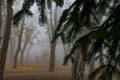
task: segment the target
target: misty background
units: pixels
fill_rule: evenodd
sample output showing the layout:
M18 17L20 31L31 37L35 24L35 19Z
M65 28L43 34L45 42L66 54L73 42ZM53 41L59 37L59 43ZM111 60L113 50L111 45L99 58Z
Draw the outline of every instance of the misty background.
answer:
M26 50L25 49L24 60L25 64L30 64L32 62L33 64L37 63L35 64L49 64L50 56L50 50L49 33L49 27L50 29L49 25L45 24L44 26L41 25L40 27L38 20L39 12L37 7L35 3L31 8L31 10L33 14L33 16L31 17L26 16L25 19L24 27L27 28L29 28L33 30L33 33L31 35L31 41L32 42L28 43ZM13 64L13 58L15 54L14 54L17 48L17 43L18 39L17 37L20 31L20 26L11 26L13 27L11 31L10 43L9 44L8 53L6 62L12 64ZM57 44L55 52L56 60L56 64L62 65L64 60L64 58L66 54L65 55L63 44L61 40L60 39L56 42ZM65 0L64 6L62 8L58 8L57 13L58 16L57 17L59 22L59 19L63 11L64 10L70 6L74 1L75 0L68 0L70 1ZM21 9L23 1L24 0L16 0L14 3L13 8L14 14ZM48 9L47 11L49 12L46 12L46 13L48 17L48 21L49 19L50 13ZM52 5L53 9L55 6L55 4L53 1L53 7ZM22 41L24 41L24 38L25 34L24 35L23 33L23 37ZM18 63L19 63L20 55L19 55L18 59ZM55 14L54 15L54 8L53 10L53 16L52 14L53 18ZM24 29L24 34L25 32L25 31ZM24 44L23 42L22 45Z

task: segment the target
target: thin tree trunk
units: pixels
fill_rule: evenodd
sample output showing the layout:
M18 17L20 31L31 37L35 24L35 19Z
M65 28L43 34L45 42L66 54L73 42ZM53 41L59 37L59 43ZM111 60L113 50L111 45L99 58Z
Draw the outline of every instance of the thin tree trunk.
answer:
M81 51L77 50L76 49L76 53L74 55L75 62L73 63L72 64L72 80L78 80L78 75L79 77L78 72L80 60L80 56L79 52Z
M25 38L24 45L23 43L23 48L21 50L20 63L21 64L23 65L24 59L24 55L29 42L31 41L31 36L33 32L32 32L28 29L26 29ZM34 37L33 36L33 38L34 38Z
M26 62L30 61L29 60L29 53L32 46L30 43L28 50L27 48L26 57Z
M85 66L85 62L82 60L79 64L79 62L74 63L72 66L73 66L72 69L73 69L72 72L72 80L83 80L84 72Z
M32 36L34 37L29 41L29 45L28 49L26 53L26 58L25 56L27 62L29 59L29 53L32 46L32 43L36 36ZM28 46L28 43L27 44Z
M95 61L93 57L92 59L89 66L89 74L93 72L95 67Z
M16 69L17 68L18 56L21 49L22 38L23 34L24 26L24 18L21 26L21 28L20 33L18 37L18 45L15 53L14 60L13 68Z
M55 67L55 51L56 45L57 44L53 43L51 45L51 50L50 54L51 52L50 57L50 64L49 71L52 72L54 71Z
M13 12L12 7L13 0L7 0L7 24L6 25L4 38L2 46L2 52L0 60L0 80L3 80L3 76L5 64L7 54L9 41L11 29L11 21Z
M2 9L2 4L3 0L0 0L0 37L1 37L1 33L2 23L2 10L1 7ZM0 38L0 46L1 44L1 40L2 38ZM1 57L1 51L0 53L0 59Z
M76 62L72 64L72 80L77 80L79 75L78 74L78 62Z
M21 51L20 62L21 65L23 65L24 55L26 48L28 43L26 43Z
M52 43L51 42L51 46L50 59L50 64L49 71L52 72L55 70L55 52L56 46L56 42ZM54 24L53 24L52 11L52 4L51 4L50 17L51 26L51 30L52 34L50 42L52 39L54 34L55 28L56 27L58 22L57 17L58 19L57 13L57 9L58 7L56 5L55 9L54 20Z
M3 0L0 0L0 46L1 44L1 39L2 39L1 35L2 23L2 4Z
M62 42L64 53L65 57L67 54L67 49L65 44L63 43Z
M29 40L27 36L26 39L24 43L23 48L21 50L20 60L20 64L23 65L24 58L24 54L26 49L29 42Z
M10 51L10 62L13 63L14 51L15 46L14 43L15 45L14 40L12 37L10 40L10 47L9 45Z
M17 64L18 60L17 62L19 53L19 48L17 48L14 58L14 62L13 67L15 69L17 68Z
M83 80L84 73L85 65L85 61L84 61L82 56L81 53L81 49L77 49L79 50L76 50L76 54L74 56L75 61L72 65L72 80Z
M23 61L24 57L23 59L24 55L24 51L21 50L20 60L20 64L23 65Z
M67 44L62 43L63 45L64 55L67 56L65 55L69 54L71 45L69 44L71 43Z
M55 27L56 27L57 23L56 21L57 20L57 6L55 10L55 19L54 20L55 20L54 25L53 25L53 18L52 18L52 7L51 7L51 10L50 10L50 23L51 23L51 32L52 32L52 36L50 37L50 42L51 44L50 44L51 51L50 51L50 64L49 64L49 71L52 72L55 70L55 49L56 49L56 43L55 42L54 43L51 43L51 41L53 36L54 35ZM52 6L52 5L51 5ZM56 20L55 20L56 19Z
M85 62L86 61L82 60L79 66L79 76L78 80L83 80L84 78L84 74L85 66Z

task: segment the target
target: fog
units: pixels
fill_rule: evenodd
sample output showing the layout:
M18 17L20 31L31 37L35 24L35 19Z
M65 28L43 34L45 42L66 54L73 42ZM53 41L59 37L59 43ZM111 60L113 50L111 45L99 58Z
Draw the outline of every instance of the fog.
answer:
M26 51L25 49L24 59L24 63L32 64L33 62L37 64L49 64L50 56L50 46L49 33L49 29L48 25L40 26L39 23L38 19L39 13L38 9L37 8L36 4L35 4L31 7L30 11L31 10L34 15L31 17L25 16L25 20L24 25L25 28L29 28L34 29L33 33L31 35L31 41L32 44L29 43L27 46ZM11 32L11 37L9 45L8 53L6 62L9 63L13 63L13 61L16 49L17 49L18 39L19 32L20 30L20 26L17 26L17 27L14 25ZM65 55L64 51L63 44L60 39L59 39L56 44L57 44L56 47L55 54L56 64L58 64L62 65L62 64L64 60ZM14 14L21 9L23 1L24 0L17 1L19 0L15 0L13 8ZM61 13L62 15L63 10L67 8L71 5L74 0L70 0L70 1L65 0L65 4L61 9L57 9L61 12L57 13L59 15L58 18L60 18ZM24 39L25 35L24 33L23 35L22 46L23 48L24 43ZM50 17L49 11L49 9L46 13L48 17L48 21L49 19L49 15ZM53 8L55 7L55 3L53 1ZM18 58L18 62L19 62L20 56L19 54ZM32 39L33 38L34 36L34 39ZM54 13L54 9L53 12ZM54 14L53 15L54 18ZM25 29L24 32L25 33ZM21 21L20 22L21 24Z

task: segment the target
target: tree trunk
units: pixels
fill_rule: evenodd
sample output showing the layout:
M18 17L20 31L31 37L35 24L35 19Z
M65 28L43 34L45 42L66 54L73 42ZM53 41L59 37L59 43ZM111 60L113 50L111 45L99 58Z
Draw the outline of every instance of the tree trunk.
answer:
M93 57L92 59L89 66L89 74L93 72L95 67L95 61Z
M79 66L79 76L78 80L83 80L84 78L83 79L84 75L85 63L85 62L86 61L82 60Z
M73 69L72 72L72 80L83 80L84 73L85 63L83 60L79 63L79 62L74 63L72 69Z
M27 49L29 42L30 44L32 34L33 32L28 28L26 28L26 31L24 41L23 48L21 50L20 63L21 64L23 65L24 59L24 55L26 51L26 47ZM34 38L34 37L33 36L33 38Z
M67 44L62 43L64 52L65 57L68 53L69 55L71 45L69 44L71 43Z
M24 18L21 26L21 28L20 33L18 37L18 45L15 53L14 60L13 68L16 69L17 68L18 56L21 49L22 38L24 27Z
M52 4L51 2L50 14L50 18L51 30L50 43L51 43L50 46L51 49L50 54L50 58L49 71L52 72L54 71L55 67L55 52L56 46L56 42L52 43L51 42L52 39L54 34L55 28L57 25L57 5L55 8L54 23L53 25L52 11Z
M5 64L7 54L9 41L11 29L11 21L13 12L12 7L13 0L7 0L7 24L6 25L4 38L2 46L2 52L0 60L0 80L3 80L3 76Z
M19 53L19 48L17 48L14 58L14 62L13 67L15 69L17 68L17 64L18 60L17 62Z
M75 62L73 63L72 64L72 80L78 80L78 75L79 77L78 72L80 60L80 56L79 52L81 51L77 50L76 49L76 53L74 53L74 58Z
M14 40L15 39L11 38L9 44L10 42L10 47L9 45L10 51L10 63L12 64L13 63L14 51L15 46L14 43L15 45Z
M21 51L20 62L21 65L23 65L24 55L26 49L29 42L29 40L26 40Z
M81 53L81 49L77 49L79 50L76 50L76 54L74 54L74 57L75 61L72 65L72 80L83 80L84 72L85 65L85 61L84 61L82 56Z
M20 64L23 65L24 53L24 51L21 51L20 60Z
M3 0L0 0L0 46L1 44L1 39L2 39L1 35L2 23L2 4Z
M26 58L26 62L30 61L29 60L29 53L32 46L32 44L30 44L28 49L27 50L25 60Z
M1 7L2 9L2 2L4 1L0 0L0 37L1 37L1 33L2 23L2 12ZM0 39L0 46L1 44L1 38ZM1 52L0 54L0 59L1 57Z
M23 65L24 55L27 45L28 44L24 45L23 49L21 51L20 62L21 65Z
M49 71L52 72L54 71L55 67L55 53L56 43L51 43L51 50L50 54L51 52L50 56L50 60Z

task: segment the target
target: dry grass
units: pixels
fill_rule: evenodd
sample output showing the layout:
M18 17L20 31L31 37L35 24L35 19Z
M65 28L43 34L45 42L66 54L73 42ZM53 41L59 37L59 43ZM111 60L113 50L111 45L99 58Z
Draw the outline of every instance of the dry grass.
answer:
M7 65L5 68L5 72L44 72L48 71L48 67L45 65L20 65L16 68L18 69L12 69L14 68L10 65Z
M47 65L18 65L17 69L13 69L12 65L8 65L8 63L5 67L5 72L8 72L6 73L11 72L23 72L21 73L30 72L47 72L49 68L49 66ZM55 68L55 71L70 71L70 67L68 66L57 65Z
M70 71L71 70L70 66L66 66L58 65L55 67L55 71L57 72L51 73L48 72L48 67L50 66L46 65L19 65L17 69L13 69L12 65L7 64L5 68L5 73L6 71L4 78L4 80L71 80L71 74L69 73ZM85 76L89 74L85 74L89 72L85 71L85 73L84 80L86 80L87 76ZM68 71L69 71L69 72L65 72Z
M4 80L70 80L71 77L71 74L70 73L29 74L29 75L25 75L24 73L23 75L20 75L17 73L16 75L12 76L11 75L7 75L4 77ZM18 75L17 75L18 74Z

